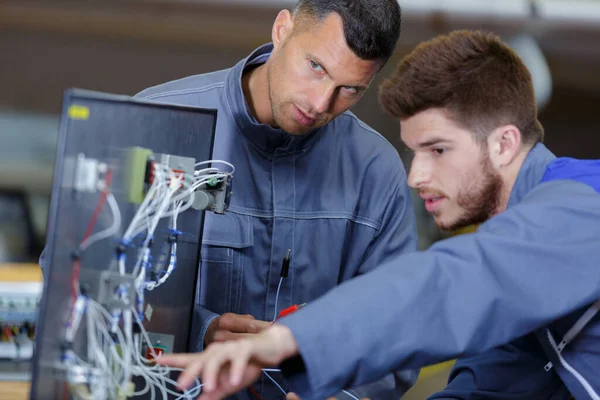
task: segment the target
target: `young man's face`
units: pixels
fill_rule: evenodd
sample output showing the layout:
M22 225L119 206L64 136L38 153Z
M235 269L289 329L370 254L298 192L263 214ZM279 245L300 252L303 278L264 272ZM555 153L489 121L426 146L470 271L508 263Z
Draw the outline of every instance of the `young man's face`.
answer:
M287 24L287 32L283 33L281 42L276 44L268 64L269 93L273 117L277 126L291 134L301 135L324 125L356 104L378 71L381 62L363 60L356 56L346 44L343 29L342 21L338 14L332 13L320 22L314 23L299 28L298 24L306 24L308 22L295 20L296 26L290 29L290 21L280 21L281 14L275 24L277 30L278 23Z
M409 174L408 182L411 187L416 189L425 202L425 206L428 212L433 215L436 224L441 230L450 231L486 221L497 212L503 187L503 181L498 172L493 167L488 154L487 146L478 144L471 132L459 126L440 109L429 109L401 122L401 139L414 154Z

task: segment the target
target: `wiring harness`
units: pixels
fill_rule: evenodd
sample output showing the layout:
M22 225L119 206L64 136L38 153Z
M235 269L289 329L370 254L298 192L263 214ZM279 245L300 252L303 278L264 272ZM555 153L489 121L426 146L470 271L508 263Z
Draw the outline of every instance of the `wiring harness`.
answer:
M65 329L60 365L66 374L66 385L73 398L82 400L103 399L119 400L149 393L152 400L157 397L165 399L172 395L178 400L198 398L202 386L198 380L191 390L175 392L176 382L170 377L171 373L180 369L157 365L153 360L158 356L143 325L145 304L144 293L156 289L165 283L177 268L177 239L182 233L176 228L179 215L193 206L197 191L229 183L235 170L233 165L219 159L197 163L193 174L176 173L164 162L152 164L153 179L142 202L123 234L121 212L117 201L111 190L112 172L107 167L100 197L73 259L72 291L71 306ZM91 298L80 286L81 257L93 244L109 239L118 242L115 251L116 271L102 271L105 285L96 299ZM159 222L164 219L169 219L168 252L163 263L152 265L151 249ZM94 232L98 217L107 203L112 215L112 224L104 229ZM145 383L139 390L133 382L134 375L140 378ZM206 167L214 164L223 164L231 170L225 172L213 167ZM151 355L150 359L143 357L140 350L145 344ZM77 354L74 344L84 340L84 350ZM137 254L132 260L128 259L128 250L132 247L136 248Z

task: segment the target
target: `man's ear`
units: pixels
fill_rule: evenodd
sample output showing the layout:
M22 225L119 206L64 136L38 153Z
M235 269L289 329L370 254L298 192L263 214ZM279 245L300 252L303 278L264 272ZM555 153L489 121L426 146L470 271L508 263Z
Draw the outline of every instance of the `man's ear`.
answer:
M274 47L274 51L278 49L282 45L292 32L294 23L292 15L289 10L283 10L279 12L276 18L272 28L272 40Z
M487 141L489 154L492 165L497 169L510 165L519 154L522 148L521 137L521 132L515 125L504 125L494 130L489 136Z

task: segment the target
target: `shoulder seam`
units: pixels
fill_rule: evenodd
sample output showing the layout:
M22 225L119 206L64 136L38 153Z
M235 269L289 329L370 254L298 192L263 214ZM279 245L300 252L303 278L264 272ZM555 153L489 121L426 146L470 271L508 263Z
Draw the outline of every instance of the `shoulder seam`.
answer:
M141 97L147 100L178 95L187 94L200 93L208 91L217 88L224 87L224 81L220 82L216 82L206 86L196 88L192 88L176 90L151 94L147 96Z
M371 127L369 126L357 117L357 116L350 112L344 112L342 115L353 119L361 128L370 133L373 134L381 139L393 149L396 150L394 146L380 133Z

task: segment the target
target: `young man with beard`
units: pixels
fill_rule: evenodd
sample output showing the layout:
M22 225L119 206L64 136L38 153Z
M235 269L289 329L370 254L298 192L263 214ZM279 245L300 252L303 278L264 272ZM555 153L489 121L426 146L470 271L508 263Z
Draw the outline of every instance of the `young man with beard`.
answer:
M262 368L281 364L289 386L306 400L321 399L345 386L374 381L390 370L419 367L463 356L452 372L447 389L432 397L436 399L570 399L600 399L600 316L596 314L600 307L600 161L557 158L542 144L543 130L538 121L531 76L518 56L493 34L461 31L423 43L401 62L393 76L383 85L380 98L384 109L400 120L402 141L414 152L408 183L418 190L440 229L454 229L483 222L476 232L438 242L426 251L400 255L367 274L346 283L254 338L214 345L201 354L167 356L159 362L186 368L179 381L185 386L198 374L205 384L202 399L215 399L255 379Z

